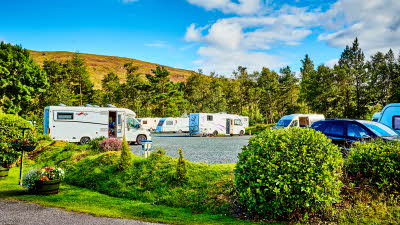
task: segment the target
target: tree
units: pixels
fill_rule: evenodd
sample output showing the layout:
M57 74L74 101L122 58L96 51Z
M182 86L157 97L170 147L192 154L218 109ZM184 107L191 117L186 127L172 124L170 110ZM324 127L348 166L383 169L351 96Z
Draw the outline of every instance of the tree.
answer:
M14 45L1 42L0 45L0 107L4 112L14 114L23 114L35 109L31 107L31 105L39 95L47 89L49 85L46 73L34 62L30 56L29 51L18 45Z
M122 94L121 93L121 86L119 78L115 73L111 72L104 77L102 81L103 99L103 104L108 104L106 103L112 104L116 104L120 103Z

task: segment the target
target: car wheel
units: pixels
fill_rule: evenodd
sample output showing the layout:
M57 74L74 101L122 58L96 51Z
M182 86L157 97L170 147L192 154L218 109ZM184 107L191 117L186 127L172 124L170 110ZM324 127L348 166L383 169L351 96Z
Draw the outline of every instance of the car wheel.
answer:
M147 137L145 135L141 134L139 136L138 134L136 141L137 145L141 145L143 143L141 142L147 140Z
M90 142L90 138L88 137L83 137L81 138L79 143L82 145L88 144Z

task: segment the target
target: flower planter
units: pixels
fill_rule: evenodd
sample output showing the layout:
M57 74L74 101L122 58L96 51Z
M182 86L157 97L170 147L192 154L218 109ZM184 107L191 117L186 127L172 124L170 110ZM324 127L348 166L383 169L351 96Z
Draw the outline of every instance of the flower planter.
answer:
M35 181L35 186L33 190L30 190L35 194L45 195L52 194L56 194L59 192L60 180L50 180L48 181Z
M9 169L10 168L6 168L0 167L0 179L4 179L8 177Z

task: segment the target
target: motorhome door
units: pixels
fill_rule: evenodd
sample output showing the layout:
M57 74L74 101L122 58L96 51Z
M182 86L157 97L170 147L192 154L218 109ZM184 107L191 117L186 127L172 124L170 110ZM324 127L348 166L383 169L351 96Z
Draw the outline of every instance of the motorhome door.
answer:
M125 113L123 112L117 112L117 127L116 132L117 130L117 136L118 138L122 138L125 134Z
M226 119L226 134L230 134L231 120L230 119Z

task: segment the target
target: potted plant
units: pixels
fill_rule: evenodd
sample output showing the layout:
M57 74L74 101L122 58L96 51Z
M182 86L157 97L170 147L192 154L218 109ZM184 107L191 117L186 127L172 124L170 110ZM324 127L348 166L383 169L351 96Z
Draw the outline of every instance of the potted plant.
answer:
M37 141L35 137L31 136L32 137L24 137L20 139L15 139L11 140L11 145L14 150L19 151L31 152L31 151L35 150L36 147L38 142Z
M23 186L28 189L31 193L38 194L57 194L59 190L59 186L64 177L64 171L60 168L49 167L45 167L38 170L32 170L28 172L25 176L23 180Z
M7 143L1 143L0 146L0 179L4 179L8 177L9 170L16 162L17 161L20 154L20 153L9 147Z

